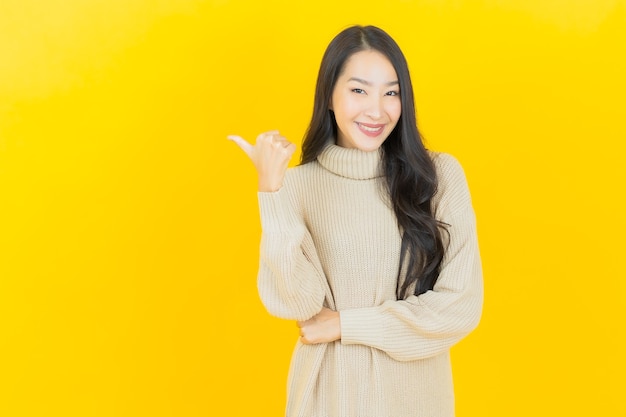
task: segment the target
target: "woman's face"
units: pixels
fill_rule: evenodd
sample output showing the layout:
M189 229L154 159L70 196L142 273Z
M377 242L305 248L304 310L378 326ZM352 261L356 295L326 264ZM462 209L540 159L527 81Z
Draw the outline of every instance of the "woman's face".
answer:
M338 129L337 145L348 148L355 148L365 151L373 151L379 148L396 126L401 114L400 88L397 75L390 61L382 54L373 50L364 50L354 54L347 60L341 73L334 87L330 107L334 113Z

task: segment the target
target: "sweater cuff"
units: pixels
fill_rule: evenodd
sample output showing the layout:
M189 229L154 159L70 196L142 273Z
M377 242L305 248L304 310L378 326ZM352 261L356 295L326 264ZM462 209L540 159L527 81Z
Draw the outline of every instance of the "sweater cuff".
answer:
M259 209L262 228L264 232L287 232L293 229L297 225L301 223L293 208L287 192L285 191L284 187L274 192L258 192Z
M373 347L382 346L384 337L382 316L376 307L372 308L364 308L340 310L341 340L341 344L360 344Z

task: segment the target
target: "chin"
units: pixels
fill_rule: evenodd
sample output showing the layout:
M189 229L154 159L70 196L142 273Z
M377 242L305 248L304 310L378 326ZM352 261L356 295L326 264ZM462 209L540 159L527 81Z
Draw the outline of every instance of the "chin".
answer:
M381 147L384 142L386 138L381 140L380 138L375 139L367 138L368 139L356 141L354 144L354 147L363 151L368 152L376 151Z
M382 145L385 141L388 135L381 135L377 137L369 137L360 133L362 132L353 132L353 135L344 139L342 144L338 139L336 142L337 145L342 147L356 149L360 150L364 152L372 152L378 150Z
M382 141L381 143L375 144L370 144L356 145L355 148L365 152L372 152L378 150L382 145Z

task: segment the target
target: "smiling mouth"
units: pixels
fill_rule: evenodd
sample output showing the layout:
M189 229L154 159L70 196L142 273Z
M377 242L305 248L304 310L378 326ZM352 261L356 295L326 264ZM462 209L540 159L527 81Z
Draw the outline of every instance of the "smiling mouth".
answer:
M383 127L385 126L380 124L374 125L368 125L360 123L357 123L358 127L367 132L376 133L382 131Z

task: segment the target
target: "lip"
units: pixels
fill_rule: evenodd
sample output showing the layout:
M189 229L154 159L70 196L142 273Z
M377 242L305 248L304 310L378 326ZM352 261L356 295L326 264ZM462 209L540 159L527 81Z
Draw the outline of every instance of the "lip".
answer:
M372 124L362 123L356 122L357 126L362 133L370 137L376 137L383 133L384 131L385 124Z

